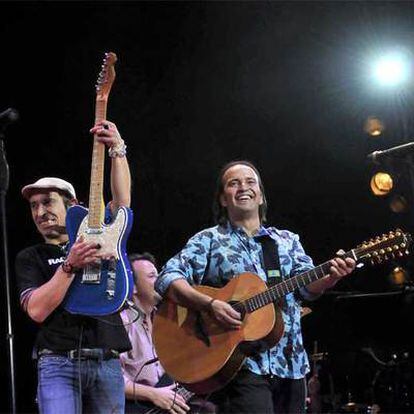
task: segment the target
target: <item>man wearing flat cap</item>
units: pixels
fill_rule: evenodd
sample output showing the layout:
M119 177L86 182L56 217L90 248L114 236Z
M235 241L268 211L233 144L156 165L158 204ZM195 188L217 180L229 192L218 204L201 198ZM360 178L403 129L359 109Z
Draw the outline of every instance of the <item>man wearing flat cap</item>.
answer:
M118 357L119 353L129 350L131 346L119 314L113 314L96 318L68 313L61 304L75 276L74 269L82 268L99 259L99 246L80 237L67 252L68 236L65 230L66 210L77 202L75 189L69 182L57 177L45 177L23 187L22 194L29 203L33 221L44 242L24 249L17 255L15 266L20 304L29 317L40 325L34 348L37 360L38 376L37 399L41 413L124 413L124 388L122 372ZM112 199L107 208L107 216L114 216L120 206L130 206L130 173L124 143L114 123L105 120L96 124L90 132L108 147L111 160L111 179Z

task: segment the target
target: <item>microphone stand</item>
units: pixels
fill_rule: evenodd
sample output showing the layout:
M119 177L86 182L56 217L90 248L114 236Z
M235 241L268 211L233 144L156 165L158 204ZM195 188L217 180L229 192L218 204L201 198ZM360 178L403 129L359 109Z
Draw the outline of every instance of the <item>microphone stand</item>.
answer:
M7 232L6 217L6 196L9 185L9 167L6 158L4 143L4 125L0 132L0 210L0 214L2 225L3 246L4 272L6 291L7 319L8 324L7 333L9 364L10 373L11 403L11 413L16 414L16 399L15 376L14 353L14 347L13 345L14 337L12 325L11 309L10 280L8 254Z

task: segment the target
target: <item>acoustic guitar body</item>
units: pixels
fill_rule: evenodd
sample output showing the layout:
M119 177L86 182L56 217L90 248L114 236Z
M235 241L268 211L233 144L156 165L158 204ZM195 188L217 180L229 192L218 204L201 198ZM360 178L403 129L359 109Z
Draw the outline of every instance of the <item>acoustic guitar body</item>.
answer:
M177 381L181 383L188 389L198 394L206 394L218 389L231 380L241 367L250 350L250 345L259 340L265 341L267 347L275 345L280 339L283 333L283 322L280 312L275 310L275 305L271 303L251 313L244 313L241 330L231 330L224 328L207 312L192 311L169 300L165 300L158 309L154 319L153 339L160 362L166 371ZM267 289L266 285L257 275L250 273L244 273L232 279L225 287L219 289L206 286L197 286L195 289L213 298L232 303L239 302Z

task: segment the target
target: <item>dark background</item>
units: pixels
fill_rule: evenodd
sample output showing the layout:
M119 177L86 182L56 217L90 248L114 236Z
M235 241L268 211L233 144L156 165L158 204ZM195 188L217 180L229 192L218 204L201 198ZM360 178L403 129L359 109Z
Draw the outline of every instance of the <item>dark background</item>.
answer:
M12 106L20 112L20 120L6 129L5 145L10 172L10 185L6 199L17 387L19 412L34 411L35 379L30 353L36 328L19 309L13 283L15 254L22 248L40 241L20 191L22 186L44 176L59 176L73 183L80 200L88 202L91 152L91 139L88 132L94 121L95 85L105 51L117 53L116 76L108 102L108 119L116 122L126 142L133 179L134 224L128 247L129 251L150 251L158 257L160 264L176 253L193 233L212 224L211 207L217 171L226 162L235 159L253 160L261 172L269 204L269 223L299 233L304 247L317 264L330 258L338 248L350 249L367 239L399 227L412 231L414 217L411 206L406 213L394 214L389 207L389 197L373 197L368 186L372 173L381 168L367 161L368 153L414 140L414 79L402 89L386 90L375 85L369 74L372 59L394 46L414 56L414 2L298 2L0 2L1 26L0 111ZM372 381L379 365L362 349L371 347L382 360L389 361L394 354L396 363L380 375L379 389L402 382L403 374L394 375L396 365L404 371L412 356L412 298L410 293L381 296L338 298L340 292L378 293L396 291L387 278L396 261L379 266L359 270L310 307L314 311L303 319L307 349L312 355L314 340L327 355L321 366L333 380L337 407L346 402L348 390L359 403L371 402L364 391ZM1 346L4 398L0 398L0 411L8 411L7 315L5 282L2 277L1 314ZM400 178L396 189L412 203L411 184L407 170L399 161L391 165ZM385 133L375 140L362 130L367 116L379 116L386 124ZM383 406L394 406L394 411L406 409L399 393L393 391ZM399 262L411 271L410 258Z

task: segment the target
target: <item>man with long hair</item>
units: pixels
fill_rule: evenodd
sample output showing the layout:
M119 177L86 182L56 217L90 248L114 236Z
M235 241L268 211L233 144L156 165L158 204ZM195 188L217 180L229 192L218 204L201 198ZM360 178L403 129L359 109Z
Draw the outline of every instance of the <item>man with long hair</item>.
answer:
M215 299L191 287L200 284L221 288L235 276L244 272L256 273L267 283L274 276L285 279L315 268L311 259L305 252L297 235L289 231L265 226L267 203L263 185L258 169L249 161L233 161L223 167L218 177L215 207L217 226L206 229L191 237L185 247L164 266L156 283L156 289L162 296L166 295L176 303L194 310L208 311L220 324L229 329L240 329L242 324L241 315L227 302ZM309 370L309 363L303 344L300 322L300 303L302 299L313 300L354 269L355 263L353 259L337 257L331 261L330 273L294 293L287 294L280 305L285 328L284 333L277 345L267 350L257 349L246 361L243 367L222 391L216 393L212 400L219 404L219 412L244 413L305 413L306 386L305 377ZM270 256L278 265L269 271L264 258ZM265 251L264 245L270 246L270 250Z

